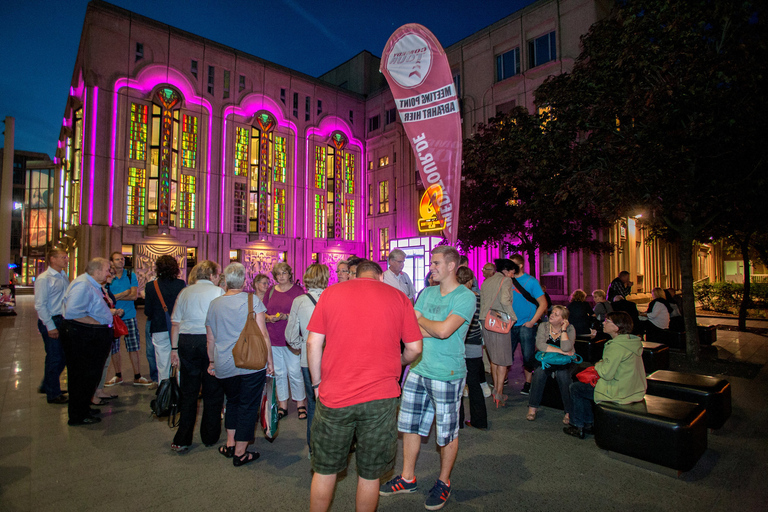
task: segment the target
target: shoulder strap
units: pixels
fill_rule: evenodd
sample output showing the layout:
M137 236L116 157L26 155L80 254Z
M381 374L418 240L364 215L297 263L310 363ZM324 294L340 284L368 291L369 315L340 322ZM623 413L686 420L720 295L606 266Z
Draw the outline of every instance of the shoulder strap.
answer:
M496 302L496 300L499 294L504 282L504 278L502 278L502 279L500 282L499 288L490 305L491 309L492 309Z
M273 294L275 288L276 287L272 286L269 291L268 300L271 300L271 298Z
M159 287L158 279L154 279L154 287L163 309L167 314L168 311L167 307L166 305L162 294Z
M315 298L308 292L303 295L305 295L312 301L313 305L317 306L317 300L316 302Z
M253 293L248 293L248 315L249 317L253 316Z
M538 307L538 301L534 298L532 296L526 289L521 286L517 279L513 277L512 282L515 287L522 296L528 301L534 305Z

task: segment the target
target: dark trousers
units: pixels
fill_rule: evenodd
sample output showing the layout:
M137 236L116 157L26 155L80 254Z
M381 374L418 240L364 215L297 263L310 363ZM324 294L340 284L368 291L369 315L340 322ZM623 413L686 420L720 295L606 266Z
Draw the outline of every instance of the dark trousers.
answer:
M224 400L224 391L220 384L218 379L208 373L209 360L207 352L205 334L179 334L180 381L180 417L178 430L174 438L173 444L180 446L191 446L197 414L197 403L202 385L203 411L200 429L201 438L203 443L209 446L217 443L221 433L221 416Z
M150 379L154 382L159 382L159 379L156 361L155 349L152 340L150 329L151 321L147 319L145 330L145 347L146 357L148 362Z
M64 351L62 347L62 341L63 319L59 314L51 318L59 332L59 338L50 338L45 324L40 320L38 320L38 329L42 336L44 343L46 353L45 364L45 372L41 387L47 395L48 402L55 399L62 394L60 383L60 376L66 366L66 361Z
M307 401L307 432L306 437L308 446L311 446L310 441L310 436L312 421L314 416L316 404L315 395L315 391L312 387L311 375L308 367L301 367Z
M101 379L103 368L110 350L113 337L113 331L111 327L91 325L65 320L62 333L62 345L66 358L66 365L68 373L68 382L69 400L68 405L69 421L74 422L79 422L90 416L90 408L91 400Z
M253 373L218 379L223 389L227 399L227 404L225 416L225 429L230 430L235 430L235 442L251 442L255 437L255 430L259 415L266 375L266 369Z
M581 382L574 382L570 384L570 392L572 403L572 412L570 418L570 423L578 428L582 428L586 426L592 426L594 419L593 413L594 395L594 387L589 384Z
M661 343L665 343L667 342L669 330L662 329L656 326L652 322L648 321L644 322L645 326L645 340L649 342Z
M483 358L465 358L467 371L466 383L468 387L469 403L469 408L472 426L479 428L487 428L487 412L483 393L481 383L485 381ZM460 425L463 425L465 416L464 413L464 404L462 399L460 411Z
M553 371L544 370L540 366L535 369L532 378L529 400L529 407L538 408L541 404L548 378L554 377L557 381L565 411L566 414L570 414L572 410L572 404L570 392L570 387L572 380L570 369L564 369Z

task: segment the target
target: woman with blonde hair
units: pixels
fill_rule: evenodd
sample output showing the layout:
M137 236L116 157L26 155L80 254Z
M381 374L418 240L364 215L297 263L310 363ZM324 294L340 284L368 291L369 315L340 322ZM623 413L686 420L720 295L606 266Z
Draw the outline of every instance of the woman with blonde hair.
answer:
M328 287L330 272L326 265L317 263L309 266L305 272L302 280L308 291L294 300L292 304L285 332L286 343L294 349L301 352L300 361L307 404L306 414L307 424L307 442L310 446L310 431L315 408L315 399L311 376L309 370L306 349L306 340L308 336L307 327L317 302L323 291ZM302 411L299 410L300 420Z
M260 273L254 277L253 282L253 288L254 292L259 299L263 302L270 285L269 277L266 274Z
M267 328L273 349L275 383L277 387L278 407L278 418L282 419L287 413L288 398L292 396L297 403L297 411L299 419L307 419L306 400L299 353L287 346L285 333L291 307L295 299L304 293L301 287L293 283L293 275L291 267L286 262L278 262L271 271L276 283L267 291L263 302L267 309L266 314Z

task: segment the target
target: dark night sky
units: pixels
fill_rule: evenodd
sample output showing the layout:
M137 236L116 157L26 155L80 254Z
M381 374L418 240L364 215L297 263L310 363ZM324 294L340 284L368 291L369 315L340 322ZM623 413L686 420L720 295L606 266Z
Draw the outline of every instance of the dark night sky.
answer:
M204 0L112 0L113 4L262 58L314 76L324 73L363 50L368 50L379 57L388 38L395 29L406 23L420 23L430 29L445 47L534 2L532 0L484 0L478 3L454 0L335 1L275 0L271 2L259 0L230 0L223 2ZM10 115L16 119L15 149L42 152L53 156L73 70L87 4L87 0L0 0L0 42L3 76L0 82L0 120Z

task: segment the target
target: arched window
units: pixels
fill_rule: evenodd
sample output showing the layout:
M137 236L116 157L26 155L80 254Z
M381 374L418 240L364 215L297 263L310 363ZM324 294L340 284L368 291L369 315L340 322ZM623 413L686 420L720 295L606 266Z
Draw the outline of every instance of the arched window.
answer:
M347 136L340 132L334 132L328 140L315 146L315 173L314 186L316 190L314 198L314 227L313 231L316 238L324 238L340 240L355 240L355 201L354 197L356 182L356 155L349 151Z
M129 167L128 171L126 223L130 225L153 225L194 229L196 224L196 214L198 150L198 116L183 111L181 94L169 87L162 87L155 92L150 105L137 102L131 102L128 149Z

